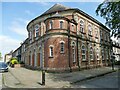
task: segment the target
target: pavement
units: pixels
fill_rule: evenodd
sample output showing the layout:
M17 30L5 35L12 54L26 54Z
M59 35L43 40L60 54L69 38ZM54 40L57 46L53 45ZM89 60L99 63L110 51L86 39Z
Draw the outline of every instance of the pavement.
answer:
M112 70L111 67L104 67L91 69L79 71L74 72L58 73L47 73L46 71L45 76L45 85L40 84L42 83L42 72L37 70L30 70L23 67L19 68L9 68L9 72L8 73L4 73L3 75L4 81L5 86L12 88L68 88L68 87L70 88L73 84L87 80L97 77L102 76L106 74L114 72L118 70L118 67L115 68L115 70Z

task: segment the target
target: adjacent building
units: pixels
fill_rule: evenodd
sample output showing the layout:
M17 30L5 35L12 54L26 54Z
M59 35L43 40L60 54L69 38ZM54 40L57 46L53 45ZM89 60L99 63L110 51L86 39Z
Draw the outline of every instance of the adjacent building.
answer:
M9 52L11 53L5 54L4 61L4 62L8 63L12 57L12 55L13 51Z
M92 68L103 66L107 66L110 62L110 30L98 21L84 12L76 8L70 8L59 4L55 4L55 5L46 11L46 12L29 22L28 26L27 24L28 37L25 41L20 47L21 47L21 60L25 62L26 67L28 67L36 69L43 69L49 71L68 71Z

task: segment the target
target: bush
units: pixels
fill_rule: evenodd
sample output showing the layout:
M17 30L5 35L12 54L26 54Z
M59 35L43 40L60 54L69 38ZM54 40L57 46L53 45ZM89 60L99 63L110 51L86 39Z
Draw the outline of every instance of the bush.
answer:
M10 66L14 67L14 64L18 64L18 60L15 58L11 58L10 62Z
M23 60L22 62L21 60L20 64L24 64Z
M120 61L116 61L115 64L116 65L120 65Z

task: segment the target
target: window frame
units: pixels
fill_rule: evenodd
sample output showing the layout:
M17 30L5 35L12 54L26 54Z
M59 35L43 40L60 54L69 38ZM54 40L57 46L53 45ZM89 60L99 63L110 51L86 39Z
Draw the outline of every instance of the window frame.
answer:
M81 49L82 57L82 61L86 61L86 51L85 46L86 45L82 44ZM83 56L84 54L85 58L83 60ZM84 49L83 47L84 45ZM83 52L84 52L84 53L83 54Z
M39 29L40 27L37 23L35 26L35 37L38 37L39 35Z
M88 35L92 36L93 32L92 34L92 25L88 25Z
M60 53L64 53L65 46L65 42L64 41L60 41Z
M49 57L53 57L54 53L54 47L55 46L51 45L49 47Z
M72 58L74 64L76 61L76 51L75 46L76 44L73 40L72 45Z
M91 44L90 46L90 51L89 52L90 56L90 60L93 60L93 49ZM91 57L92 55L92 59Z
M80 32L85 33L84 28L84 21L82 20L80 20Z
M49 22L49 29L53 29L53 21L51 19Z
M63 29L63 23L65 22L61 21L60 22L60 29Z

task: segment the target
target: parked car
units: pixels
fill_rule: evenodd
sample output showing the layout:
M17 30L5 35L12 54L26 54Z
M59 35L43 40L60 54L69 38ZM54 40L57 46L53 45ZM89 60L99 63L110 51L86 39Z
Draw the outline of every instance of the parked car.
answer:
M0 72L8 72L8 65L4 62L0 62Z

